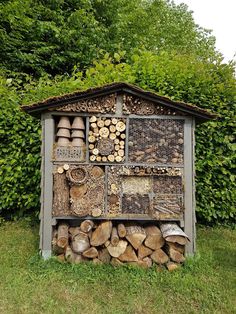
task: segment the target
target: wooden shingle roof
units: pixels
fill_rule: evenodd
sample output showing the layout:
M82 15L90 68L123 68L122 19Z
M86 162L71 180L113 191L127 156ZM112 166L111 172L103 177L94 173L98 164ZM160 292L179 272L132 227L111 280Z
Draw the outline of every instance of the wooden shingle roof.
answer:
M134 85L122 82L118 82L105 85L98 87L88 89L84 91L77 91L63 95L48 98L42 101L28 105L25 105L21 107L23 111L35 116L39 116L41 113L50 109L57 108L64 105L86 99L91 99L95 97L104 96L112 93L116 93L120 94L125 93L145 99L157 104L180 111L181 111L187 115L193 116L200 120L208 120L213 119L217 117L217 115L209 111L188 103L176 101L174 101L167 97L161 96L153 92L142 89Z

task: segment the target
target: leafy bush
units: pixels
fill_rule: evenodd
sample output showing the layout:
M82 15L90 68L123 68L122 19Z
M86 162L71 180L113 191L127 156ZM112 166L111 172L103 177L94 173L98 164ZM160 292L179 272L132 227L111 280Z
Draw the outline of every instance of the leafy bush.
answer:
M162 95L169 95L172 99L186 101L217 112L221 116L218 120L197 126L196 166L197 174L197 213L200 220L205 223L219 223L234 222L236 218L236 188L234 172L235 168L235 147L233 142L235 111L234 101L235 87L235 82L232 65L222 64L220 60L214 63L206 61L201 61L194 56L165 53L158 55L148 52L141 52L132 56L127 63L122 61L124 53L115 54L113 59L107 53L102 60L95 62L93 66L87 69L85 75L76 69L70 78L59 76L53 79L45 76L38 81L29 80L23 88L19 88L17 80L10 82L2 77L1 106L2 118L0 122L1 136L0 148L3 153L1 159L1 192L0 213L13 216L29 212L33 209L39 210L39 150L39 137L40 130L38 121L27 116L19 110L19 104L40 100L49 96L57 95L80 89L84 89L116 81L124 81L136 84L143 88L152 90Z

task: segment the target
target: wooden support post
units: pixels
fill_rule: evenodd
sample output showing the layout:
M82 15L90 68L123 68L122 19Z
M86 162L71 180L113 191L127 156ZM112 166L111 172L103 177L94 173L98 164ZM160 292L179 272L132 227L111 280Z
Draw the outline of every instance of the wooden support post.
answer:
M186 246L186 255L193 255L195 247L195 233L194 235L195 227L195 220L194 218L195 212L193 194L193 139L192 132L193 122L191 118L185 118L184 135L184 182L185 192L184 205L185 209L184 216L184 231L189 236L190 242Z
M43 202L41 208L42 227L41 230L41 248L42 258L46 259L50 258L52 249L51 247L52 235L52 210L53 188L53 175L52 177L53 165L51 159L54 140L54 121L50 113L45 113L42 118L44 122L44 132L45 154L43 174L43 185L42 183L43 191Z

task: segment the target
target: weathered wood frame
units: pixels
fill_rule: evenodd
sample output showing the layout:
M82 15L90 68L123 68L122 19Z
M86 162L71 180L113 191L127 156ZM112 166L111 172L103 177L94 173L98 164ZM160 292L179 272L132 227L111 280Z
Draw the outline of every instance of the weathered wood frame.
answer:
M77 113L52 112L43 113L41 118L42 124L42 147L41 151L42 157L41 171L42 175L41 184L41 209L40 218L41 222L40 227L40 248L44 259L50 258L51 254L52 227L56 224L58 220L71 220L74 222L83 219L72 216L66 217L60 217L52 218L53 186L53 165L63 163L61 162L52 161L52 151L54 140L54 134L55 124L53 116L61 116L66 114L68 116L76 116L79 114ZM183 221L178 220L181 226L188 235L190 239L190 241L186 248L186 254L193 254L195 251L195 196L194 173L194 146L195 142L194 137L195 119L191 117L181 116L172 116L168 115L158 116L153 116L125 115L121 114L122 110L122 96L117 96L117 109L115 114L100 114L100 116L114 116L126 118L132 118L177 119L184 120L184 165L175 165L179 168L184 168L184 206L185 208ZM129 163L127 158L128 150L127 144L128 142L128 137L126 140L126 162L120 164L127 165L141 165L139 164ZM142 218L132 218L117 217L112 220L137 220L142 221ZM173 164L156 164L154 165L164 167L173 166ZM97 163L93 162L93 164L105 165L107 166L115 164L113 163ZM87 133L89 127L87 118L86 123L86 127ZM87 158L84 164L88 163L88 149L86 153ZM85 117L91 114L81 113L80 115ZM150 166L150 164L141 164L143 166ZM146 220L153 220L151 219L145 219Z

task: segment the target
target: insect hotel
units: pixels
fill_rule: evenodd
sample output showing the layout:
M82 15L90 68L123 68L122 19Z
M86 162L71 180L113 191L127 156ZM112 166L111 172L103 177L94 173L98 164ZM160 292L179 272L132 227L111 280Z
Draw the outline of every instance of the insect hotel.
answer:
M195 124L214 118L213 114L196 106L180 102L176 102L156 94L125 83L114 83L109 85L50 98L38 103L23 107L24 111L36 117L41 117L42 127L42 157L40 249L44 258L49 258L53 252L61 260L78 263L82 261L91 260L95 263L111 263L115 265L126 263L149 267L154 263L166 265L171 271L184 261L186 253L193 254L195 250L194 141Z

